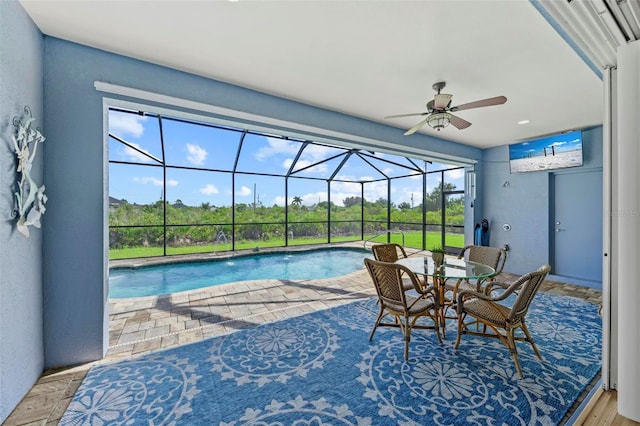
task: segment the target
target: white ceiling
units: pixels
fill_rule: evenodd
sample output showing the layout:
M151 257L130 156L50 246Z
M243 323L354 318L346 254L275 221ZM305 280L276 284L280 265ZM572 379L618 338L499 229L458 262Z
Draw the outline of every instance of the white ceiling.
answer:
M420 132L483 148L495 146L566 130L588 127L602 123L602 82L547 22L528 0L328 1L100 1L20 0L23 6L43 33L49 35L309 104L398 127L400 133L419 122L421 117L384 120L387 115L425 111L425 103L433 97L432 83L446 81L445 93L453 94L452 106L500 95L508 97L507 104L457 112L458 116L474 124L466 130L459 130L451 126L437 133L426 126ZM516 123L525 119L532 121L525 126Z

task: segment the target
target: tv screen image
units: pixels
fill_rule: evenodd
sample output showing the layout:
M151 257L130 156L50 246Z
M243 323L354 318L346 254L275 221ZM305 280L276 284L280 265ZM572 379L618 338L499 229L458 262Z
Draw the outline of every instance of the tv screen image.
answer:
M509 156L510 172L515 173L556 169L583 166L582 139L582 131L574 131L556 135L509 145Z

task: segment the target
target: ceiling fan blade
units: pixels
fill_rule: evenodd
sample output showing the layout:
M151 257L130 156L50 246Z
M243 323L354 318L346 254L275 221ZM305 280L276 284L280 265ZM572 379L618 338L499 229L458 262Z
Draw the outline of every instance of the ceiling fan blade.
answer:
M434 106L433 104L434 109L442 109L446 108L451 100L452 96L451 94L441 94L439 93L435 95L434 100Z
M428 117L423 120L422 120L416 125L404 133L405 136L411 135L417 131L421 128L427 123L428 119Z
M469 109L489 106L504 104L508 99L504 96L500 96L477 101L464 104L452 107L450 111L456 111L467 110Z
M458 129L462 130L467 128L473 124L459 117L452 114L450 114L450 124L451 124Z
M414 116L422 116L428 114L427 112L424 112L420 113L412 113L395 115L385 116L384 119L396 118Z

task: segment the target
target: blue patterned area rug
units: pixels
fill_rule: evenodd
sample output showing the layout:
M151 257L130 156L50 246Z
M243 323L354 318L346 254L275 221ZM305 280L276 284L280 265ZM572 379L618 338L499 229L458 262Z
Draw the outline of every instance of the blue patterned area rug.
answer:
M528 425L556 425L599 371L601 362L601 322L595 306L577 299L540 293L533 302L527 318L529 328L544 358L544 362L539 362L528 343L518 342L519 355L525 379L519 379L508 351L498 340L464 335L458 351L453 350L456 335L454 320L448 327L447 338L441 346L432 330L413 330L408 363L403 359L403 340L397 328L379 328L371 342L367 339L378 310L375 299L361 300L350 304L258 326L195 343L149 354L114 364L94 367L87 375L61 420L60 425L315 425Z

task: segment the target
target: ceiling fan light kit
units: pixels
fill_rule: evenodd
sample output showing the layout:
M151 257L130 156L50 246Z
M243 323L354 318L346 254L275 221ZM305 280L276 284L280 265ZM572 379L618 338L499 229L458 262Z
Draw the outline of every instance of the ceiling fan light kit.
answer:
M450 113L459 111L482 107L504 104L508 99L503 96L498 96L451 107L451 100L453 95L440 93L445 86L447 82L437 82L431 87L437 92L433 100L428 101L426 105L427 111L425 112L394 115L385 117L385 119L413 116L427 116L413 127L404 133L404 135L411 135L426 125L438 131L442 130L450 124L460 130L468 128L472 123Z
M448 126L450 123L451 114L445 112L443 113L438 113L430 115L427 120L427 124L432 128L439 131Z

